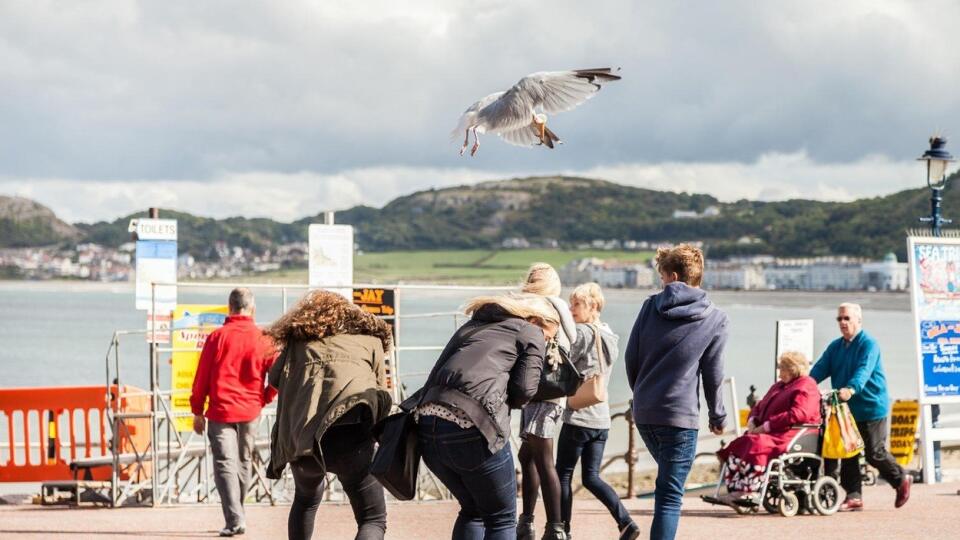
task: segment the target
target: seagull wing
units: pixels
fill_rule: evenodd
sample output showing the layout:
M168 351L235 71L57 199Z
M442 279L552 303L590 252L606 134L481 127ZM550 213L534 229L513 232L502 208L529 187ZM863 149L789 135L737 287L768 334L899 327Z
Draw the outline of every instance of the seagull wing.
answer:
M554 114L571 110L592 97L599 91L604 83L620 80L620 76L615 74L611 68L595 68L579 70L535 73L523 78L511 90L517 88L527 102L533 102L535 107L541 107L546 114Z

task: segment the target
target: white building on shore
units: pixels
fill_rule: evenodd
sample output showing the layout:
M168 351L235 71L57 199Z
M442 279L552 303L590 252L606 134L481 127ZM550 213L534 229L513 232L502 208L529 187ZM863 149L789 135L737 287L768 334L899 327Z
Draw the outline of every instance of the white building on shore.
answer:
M655 283L655 271L648 264L619 262L612 261L608 262L598 258L586 258L572 261L558 270L559 274L564 285L573 286L592 281L605 288L652 288Z

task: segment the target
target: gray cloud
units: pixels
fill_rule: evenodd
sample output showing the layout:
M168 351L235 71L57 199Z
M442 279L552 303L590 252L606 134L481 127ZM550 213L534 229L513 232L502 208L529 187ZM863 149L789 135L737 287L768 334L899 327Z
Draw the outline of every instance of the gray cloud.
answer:
M612 1L590 6L582 2L370 2L115 2L7 2L0 4L0 176L8 192L39 191L50 185L97 186L129 194L153 186L224 186L225 179L247 179L229 186L255 192L224 195L245 210L265 179L323 178L335 183L356 171L380 171L354 180L336 196L354 193L367 202L416 187L530 172L640 170L687 167L697 171L718 164L752 172L744 195L779 197L796 191L786 179L840 169L857 176L825 179L824 197L890 192L920 178L892 179L908 171L896 165L920 154L931 131L960 125L959 51L947 41L960 17L956 2L648 2ZM513 148L487 136L477 159L459 158L447 137L460 112L476 98L508 86L530 71L620 65L625 77L579 109L551 119L551 126L568 143L554 152ZM123 200L136 205L141 197L115 195L116 204L70 212L107 218ZM764 166L764 156L802 156L805 164L777 161L784 170ZM729 195L707 181L696 180L684 189ZM278 218L293 213L293 203L268 204ZM434 171L415 180L409 171Z

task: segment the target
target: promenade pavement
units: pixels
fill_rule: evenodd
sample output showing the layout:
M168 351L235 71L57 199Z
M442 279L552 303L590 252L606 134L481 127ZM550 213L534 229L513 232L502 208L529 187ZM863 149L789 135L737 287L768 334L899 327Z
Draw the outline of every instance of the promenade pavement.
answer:
M701 539L727 538L828 540L833 539L960 539L960 482L933 486L915 485L910 503L900 509L893 509L894 491L885 485L865 488L865 511L827 516L800 516L789 518L765 514L740 516L729 509L704 503L694 494L689 494L685 500L678 538ZM215 538L222 519L219 506L194 505L157 508L83 509L29 506L0 506L0 539L108 539ZM387 539L433 540L447 538L458 508L453 501L389 504ZM575 500L573 530L576 540L617 538L616 528L606 510L596 500L585 498ZM288 506L248 506L248 533L240 538L245 540L285 538ZM349 505L323 504L318 514L314 539L351 539L356 531ZM652 518L652 498L624 501L630 513L646 532ZM543 513L537 516L538 529L543 527Z

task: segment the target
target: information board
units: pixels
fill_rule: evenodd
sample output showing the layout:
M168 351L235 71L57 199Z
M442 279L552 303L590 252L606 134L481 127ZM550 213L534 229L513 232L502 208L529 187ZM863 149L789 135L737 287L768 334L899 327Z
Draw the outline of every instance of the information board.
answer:
M157 286L154 292L151 283L166 283L175 284L177 280L177 221L165 219L142 219L131 220L129 229L137 235L135 273L136 277L135 294L135 308L143 310L155 310L158 315L168 314L177 306L177 285Z
M173 310L172 331L172 368L171 385L172 395L171 399L173 412L190 412L190 393L205 340L213 331L222 326L228 313L228 305L203 305L187 304L178 306ZM181 432L192 431L192 415L176 418L177 430Z
M350 299L353 280L353 228L349 225L334 225L312 224L308 227L309 249L309 263L308 279L310 287L321 287L338 293Z
M805 319L801 320L776 320L776 341L774 363L774 380L777 376L777 361L784 352L795 351L803 354L811 364L817 360L814 356L814 320Z
M926 238L910 237L908 243L912 307L914 316L921 403L960 402L960 238Z

